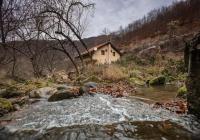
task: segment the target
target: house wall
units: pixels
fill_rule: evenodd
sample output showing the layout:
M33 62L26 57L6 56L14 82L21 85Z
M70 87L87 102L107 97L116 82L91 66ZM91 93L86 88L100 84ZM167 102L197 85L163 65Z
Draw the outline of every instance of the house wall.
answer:
M94 52L93 57L92 55L92 59L98 61L95 63L100 64L111 64L111 63L116 61L120 59L120 54L113 49L110 44L109 44L105 46L100 48ZM101 53L101 52L103 49L105 53L103 56ZM113 52L115 52L115 56L114 57Z

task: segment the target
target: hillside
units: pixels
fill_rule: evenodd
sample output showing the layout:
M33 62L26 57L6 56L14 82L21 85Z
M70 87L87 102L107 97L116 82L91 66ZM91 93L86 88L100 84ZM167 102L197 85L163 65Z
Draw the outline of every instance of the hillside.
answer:
M200 11L199 7L200 5L200 1L198 0L187 0L185 1L177 2L172 5L168 7L161 7L163 8L153 10L141 19L129 24L128 26L114 33L113 42L119 46L129 49L136 47L141 46L152 44L156 45L169 44L169 42L174 42L172 46L167 45L169 46L167 47L175 47L176 50L176 44L182 44L183 39L186 39L191 37L200 30ZM178 46L177 50L181 49Z
M124 52L128 55L136 56L145 49L153 47L156 47L161 49L160 53L163 55L168 55L168 54L181 58L183 57L183 52L185 44L184 40L186 41L190 38L194 36L200 29L200 8L199 10L200 0L188 0L175 3L171 6L153 10L141 19L137 20L123 28L109 35L102 35L95 37L85 38L84 41L87 44L88 48L92 47L107 41L111 41L116 47ZM41 53L44 47L49 48L49 46L53 44L56 46L58 42L54 41L41 40L37 42L31 41L30 50L27 47L27 45L20 47L23 45L17 45L18 50L16 54L16 62L15 67L17 75L29 77L33 72L31 64L32 58L37 58L35 63L38 63L37 70L43 69L44 65L48 68L44 71L53 71L54 69L71 71L73 69L72 64L69 60L67 56L63 52L52 50L52 48L46 50L44 55L42 57ZM12 63L5 66L1 66L1 73L12 73L13 65ZM64 47L72 58L78 54L73 47L68 45ZM80 52L85 51L84 47L83 47L79 41L75 41L75 43L79 48ZM10 58L13 54L12 48L10 51ZM24 44L19 42L16 44Z

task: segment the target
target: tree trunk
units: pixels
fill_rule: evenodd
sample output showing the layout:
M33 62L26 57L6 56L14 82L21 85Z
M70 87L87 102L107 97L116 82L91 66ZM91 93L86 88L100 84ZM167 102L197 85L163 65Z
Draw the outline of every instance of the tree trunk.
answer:
M12 77L15 78L15 74L16 62L17 61L16 56L16 52L14 48L13 51L13 59L12 72Z

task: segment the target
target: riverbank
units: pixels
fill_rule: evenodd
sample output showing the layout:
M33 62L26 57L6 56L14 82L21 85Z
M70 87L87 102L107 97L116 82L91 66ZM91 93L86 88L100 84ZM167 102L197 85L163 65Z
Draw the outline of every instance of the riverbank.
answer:
M132 57L127 54L118 62L111 65L88 65L83 69L81 74L77 75L74 72L69 75L63 72L58 72L49 76L50 77L35 79L35 78L28 80L19 79L12 80L14 79L5 78L0 80L0 96L1 100L0 115L1 116L10 112L20 110L25 106L33 103L44 96L49 97L54 94L56 94L48 101L55 101L59 100L66 99L76 98L86 93L89 94L101 93L115 97L124 97L131 96L141 100L142 98L147 101L148 100L153 100L152 104L165 104L168 102L177 102L176 98L178 94L178 88L183 87L185 82L186 76L183 70L183 63L179 59L175 59L167 58L160 60L157 58L153 64L142 59L136 57ZM184 107L183 111L178 111L186 113L186 109ZM86 84L92 82L95 84L89 85ZM182 97L186 96L184 92L181 96ZM153 91L154 89L158 89L157 91ZM186 104L184 99L183 101L185 105ZM174 86L166 86L168 85L172 85Z

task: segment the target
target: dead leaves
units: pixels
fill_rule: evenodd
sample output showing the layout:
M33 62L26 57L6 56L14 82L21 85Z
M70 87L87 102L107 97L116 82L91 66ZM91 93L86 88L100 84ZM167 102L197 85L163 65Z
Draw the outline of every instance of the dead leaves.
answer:
M175 101L163 102L165 103L158 102L154 104L154 108L159 108L161 107L166 109L172 112L174 112L178 114L183 114L187 113L188 109L187 111L187 102L184 100L173 100Z
M92 88L90 89L90 93L98 93L103 94L110 95L117 98L121 97L125 97L129 95L131 93L135 92L135 88L131 86L126 83L120 82L116 83L108 84L98 86L97 88Z

